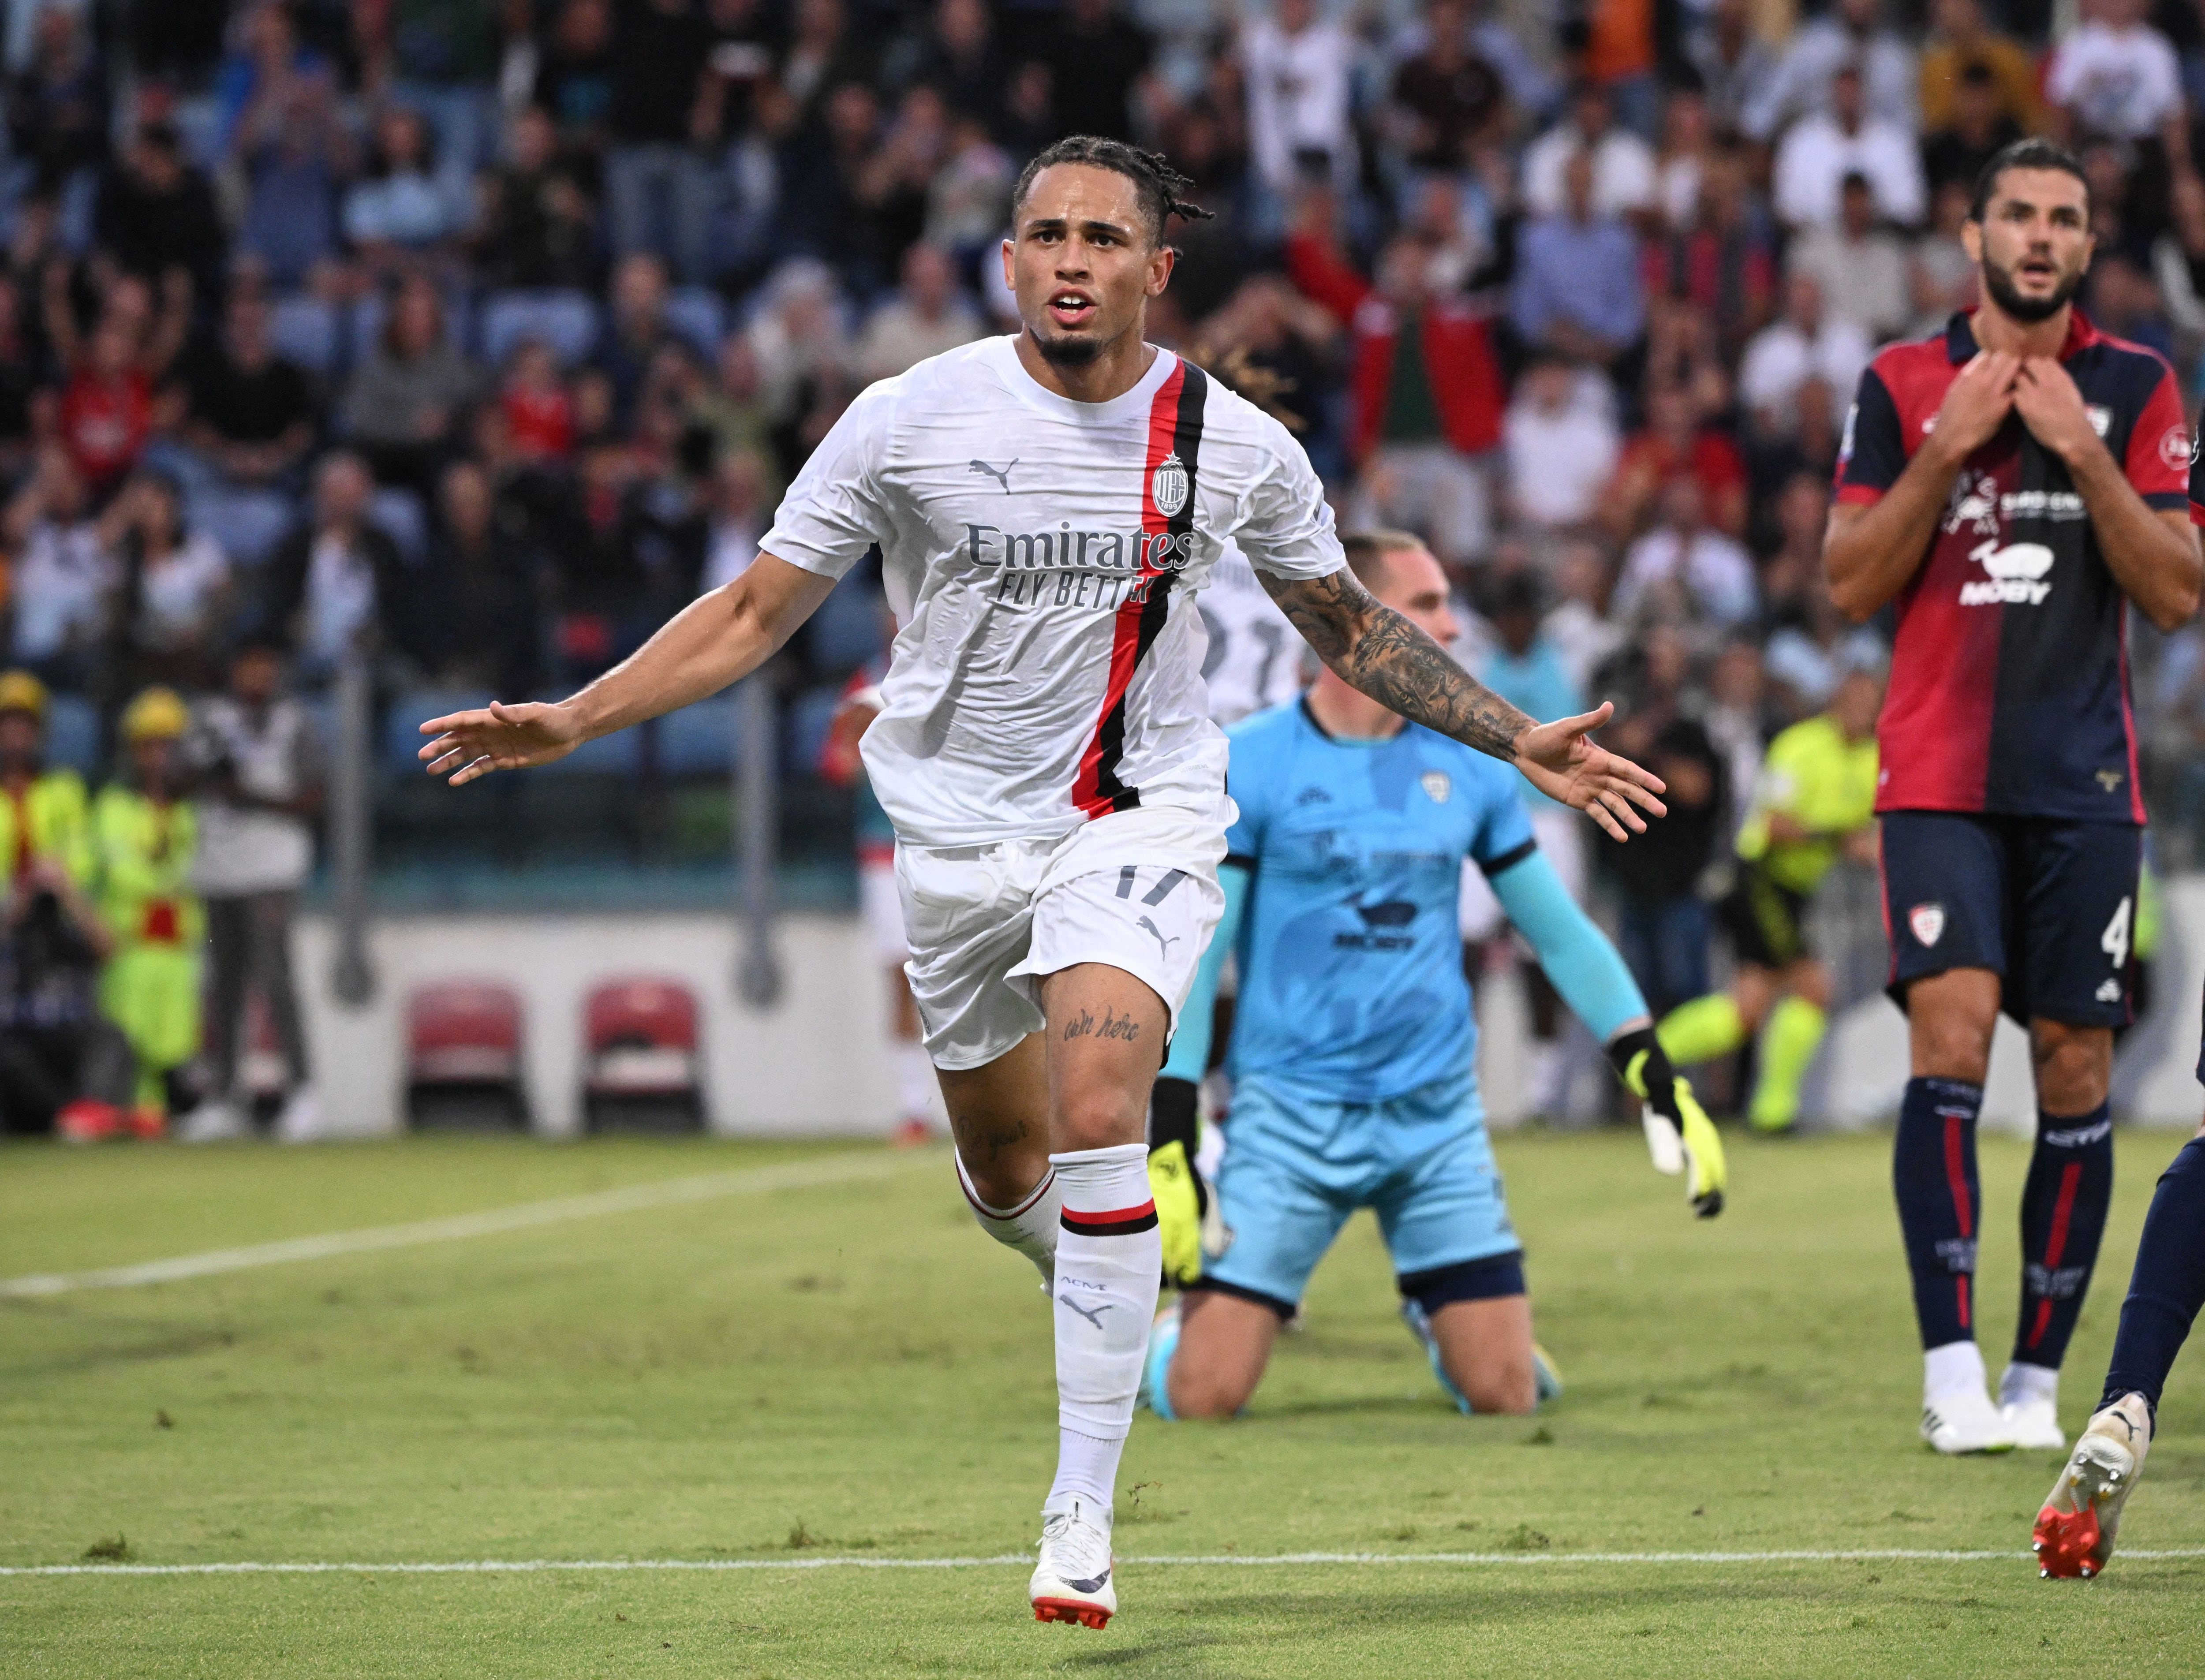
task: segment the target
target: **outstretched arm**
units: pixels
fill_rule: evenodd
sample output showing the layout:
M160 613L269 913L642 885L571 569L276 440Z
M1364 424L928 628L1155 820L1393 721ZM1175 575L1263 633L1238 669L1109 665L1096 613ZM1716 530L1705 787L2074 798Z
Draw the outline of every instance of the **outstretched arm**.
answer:
M1377 602L1345 567L1321 578L1285 580L1259 568L1257 573L1269 593L1330 668L1351 686L1405 717L1513 764L1543 793L1590 815L1619 842L1646 828L1635 806L1655 816L1666 815L1659 778L1590 742L1589 733L1612 715L1609 706L1570 719L1541 724L1471 678L1429 636L1400 613Z
M425 721L420 732L431 738L418 753L431 775L443 775L456 787L496 770L543 764L563 757L585 742L690 704L747 675L778 650L830 593L835 581L763 553L736 580L692 603L627 660L562 703L493 705Z

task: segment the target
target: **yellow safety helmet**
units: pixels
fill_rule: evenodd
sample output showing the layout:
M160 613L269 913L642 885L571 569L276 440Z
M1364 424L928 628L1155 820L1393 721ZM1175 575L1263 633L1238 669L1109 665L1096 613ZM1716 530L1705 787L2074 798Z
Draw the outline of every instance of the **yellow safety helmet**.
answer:
M32 673L18 668L0 673L0 713L13 711L26 712L42 722L48 710L49 695L45 685Z
M181 697L171 688L158 686L144 690L134 698L123 714L121 723L122 739L133 745L147 740L178 739L187 733L190 723L188 709Z

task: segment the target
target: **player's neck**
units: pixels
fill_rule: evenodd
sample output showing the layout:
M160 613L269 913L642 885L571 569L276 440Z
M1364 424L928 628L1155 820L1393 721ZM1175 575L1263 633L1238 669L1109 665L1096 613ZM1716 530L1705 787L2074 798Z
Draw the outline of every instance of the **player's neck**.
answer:
M2003 312L1994 300L1986 296L1971 320L1973 333L1980 350L2022 357L2038 356L2057 357L2066 341L2071 325L2072 305L2066 305L2044 320L2034 323L2020 322Z
M1143 341L1138 321L1090 362L1075 365L1054 363L1043 356L1031 331L1021 330L1014 341L1016 353L1026 373L1047 391L1074 401L1094 403L1108 402L1132 389L1152 366L1158 352Z
M1354 690L1328 669L1322 672L1304 698L1310 714L1328 738L1347 742L1388 739L1406 726L1400 715Z

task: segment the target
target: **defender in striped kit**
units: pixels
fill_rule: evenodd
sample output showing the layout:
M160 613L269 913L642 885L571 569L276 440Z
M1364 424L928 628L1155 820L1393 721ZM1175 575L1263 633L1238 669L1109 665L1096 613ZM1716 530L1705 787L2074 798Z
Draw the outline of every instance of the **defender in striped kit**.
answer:
M912 990L954 1129L960 1179L984 1229L1035 1262L1052 1297L1061 1447L1030 1595L1037 1618L1102 1626L1117 1607L1110 1548L1112 1495L1157 1295L1162 1253L1144 1143L1150 1088L1222 902L1216 875L1233 808L1224 790L1225 743L1203 703L1203 634L1192 597L1232 541L1293 622L1343 679L1406 716L1515 764L1546 793L1591 813L1620 840L1661 809L1658 781L1589 741L1605 712L1539 725L1468 678L1426 634L1373 600L1346 569L1320 483L1284 427L1141 335L1147 300L1167 285L1175 257L1163 236L1186 183L1159 158L1116 142L1076 137L1045 150L1019 179L1003 262L1024 324L1018 335L949 352L863 393L799 473L752 568L673 620L631 660L563 703L494 707L425 722L425 763L455 782L561 757L580 742L702 698L759 665L875 544L900 630L862 753L877 795L894 824Z

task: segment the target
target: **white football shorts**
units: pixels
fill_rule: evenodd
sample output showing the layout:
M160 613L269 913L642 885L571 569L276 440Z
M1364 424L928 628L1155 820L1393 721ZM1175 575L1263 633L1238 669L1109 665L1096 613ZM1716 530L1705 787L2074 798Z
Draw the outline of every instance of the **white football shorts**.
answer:
M1167 1004L1174 1028L1224 903L1216 873L1224 854L1224 828L1215 815L1157 806L1107 815L1062 835L935 849L899 844L895 870L911 957L904 966L923 1023L925 1045L936 1066L954 1072L983 1066L1045 1024L1038 998L1040 978L1075 965L1096 962L1119 968L1146 983Z

